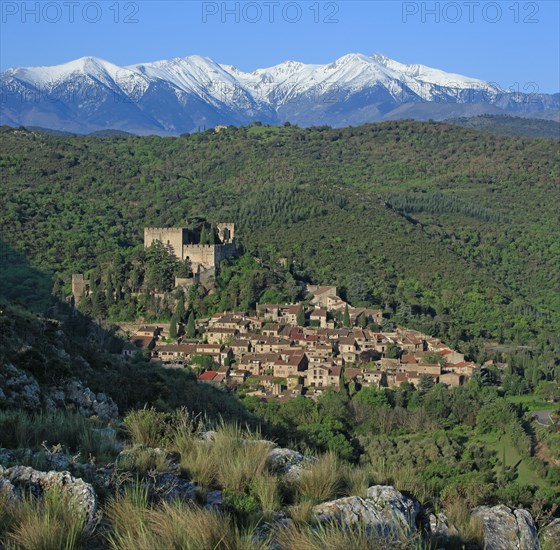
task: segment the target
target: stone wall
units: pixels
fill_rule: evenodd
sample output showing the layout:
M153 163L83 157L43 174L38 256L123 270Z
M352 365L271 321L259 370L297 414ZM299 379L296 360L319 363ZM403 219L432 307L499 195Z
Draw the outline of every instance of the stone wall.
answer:
M74 298L74 304L78 305L80 301L86 294L89 290L89 280L85 279L83 274L72 274L72 294Z
M217 230L219 239L222 244L234 243L235 233L235 225L232 223L220 223L216 225Z
M183 258L189 258L194 270L198 264L207 269L215 269L225 259L235 256L236 250L235 246L232 242L228 244L220 245L205 245L193 244L183 246Z
M159 240L163 244L170 247L176 257L182 260L184 259L183 253L184 245L187 245L188 241L188 230L185 228L161 228L151 227L144 229L144 246L147 248L155 241Z

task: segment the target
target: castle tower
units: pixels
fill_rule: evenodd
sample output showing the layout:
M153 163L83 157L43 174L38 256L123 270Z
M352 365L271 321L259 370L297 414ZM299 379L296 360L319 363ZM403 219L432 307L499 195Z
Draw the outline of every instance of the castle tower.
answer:
M188 236L188 231L186 227L172 228L144 228L144 245L146 249L156 241L160 241L165 246L180 260L184 260L183 252L184 246L189 243Z
M221 244L228 244L234 242L235 232L235 224L231 223L219 223L217 225L218 237Z

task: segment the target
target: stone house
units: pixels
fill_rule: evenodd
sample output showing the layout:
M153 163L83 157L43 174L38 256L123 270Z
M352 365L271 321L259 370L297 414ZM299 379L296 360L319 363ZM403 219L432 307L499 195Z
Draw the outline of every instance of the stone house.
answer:
M305 371L308 366L308 360L305 353L291 353L289 354L285 354L274 363L273 368L273 372L275 377L285 378Z
M439 382L451 386L455 387L464 384L465 380L465 376L463 374L452 372L448 373L444 373L439 376Z
M376 370L364 369L362 376L362 383L364 386L385 387L387 386L387 375L384 371L380 370Z
M309 387L315 388L319 387L326 388L340 389L342 374L342 368L338 366L316 365L309 368L306 372L306 386Z
M342 357L346 363L354 363L357 361L358 351L358 347L355 340L354 336L345 337L339 338L338 343L339 352Z
M337 298L337 286L329 286L307 285L307 292L313 295L311 299L311 304L324 308L328 308L328 298Z
M169 344L156 347L154 350L154 356L158 357L161 361L165 362L186 361L190 359L190 357L196 354L196 344Z
M327 309L318 307L310 313L310 321L313 321L319 324L319 327L323 328L327 328L327 320L328 318L327 313Z
M230 345L232 349L234 356L240 358L247 354L251 352L252 348L250 340L238 339L234 339Z
M217 344L230 343L239 333L237 329L227 328L221 328L209 327L205 335L209 344Z

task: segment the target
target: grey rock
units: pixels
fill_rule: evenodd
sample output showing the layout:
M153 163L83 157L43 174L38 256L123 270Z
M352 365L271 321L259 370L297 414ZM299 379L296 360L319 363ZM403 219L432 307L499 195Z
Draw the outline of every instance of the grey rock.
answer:
M63 452L55 452L53 453L48 453L47 458L50 467L54 470L66 470L70 466L71 458Z
M107 421L118 419L118 407L111 398L101 393L96 395L91 389L83 387L82 383L78 381L70 381L64 387L65 399L67 403L74 404L80 413L86 417L95 416Z
M49 395L50 399L58 403L63 403L65 400L66 396L64 391L60 388L54 387L56 388L50 388Z
M189 501L194 501L197 493L197 487L193 482L185 480L171 473L162 473L154 476L149 484L149 489L152 496L156 501L165 501L170 502L174 500Z
M19 499L29 492L39 498L50 489L57 488L65 492L71 500L72 504L84 514L87 531L93 530L99 520L97 496L91 484L85 482L81 479L72 477L69 472L43 472L35 470L30 467L17 466L7 469L0 467L0 478L4 484L8 482L14 487L14 493Z
M14 452L8 449L2 448L0 448L0 465L5 465L13 461L15 457Z
M14 487L12 483L6 479L0 476L0 496L6 499L8 503L17 501L17 496Z
M48 397L44 399L44 404L47 412L53 412L57 410L58 408L57 404L51 399Z
M543 527L541 531L541 538L544 548L547 549L560 548L560 518L556 518L550 523Z
M31 383L24 386L21 391L21 399L23 399L25 407L35 409L40 407L41 403L40 397L41 391L39 386L35 383Z
M494 550L538 550L539 546L537 535L537 530L532 516L525 510L521 509L513 510L504 505L498 505L493 507L481 506L473 510L472 517L480 519L482 522L484 533L484 543L486 548Z
M205 508L211 510L221 510L223 503L223 496L222 491L218 490L214 490L207 493L206 499Z
M447 518L444 513L438 513L437 515L430 513L428 518L430 531L431 535L440 539L447 540L449 536L449 530Z
M367 494L368 499L383 507L389 507L403 518L407 518L408 522L414 524L416 518L420 512L420 504L405 496L392 486L377 486L368 487Z
M360 524L375 534L387 540L396 540L416 534L417 530L415 524L420 508L419 504L404 496L393 487L381 486L376 486L368 488L368 499L355 496L338 499L318 505L313 508L313 516L316 521L323 523L335 521L342 526L348 527Z
M317 461L316 457L306 456L294 450L284 448L274 448L270 450L268 457L268 464L271 470L284 476L285 481L290 482L295 482L299 480L301 476L311 465Z
M63 360L69 360L70 358L70 356L64 349L60 348L55 348L55 351L58 357Z

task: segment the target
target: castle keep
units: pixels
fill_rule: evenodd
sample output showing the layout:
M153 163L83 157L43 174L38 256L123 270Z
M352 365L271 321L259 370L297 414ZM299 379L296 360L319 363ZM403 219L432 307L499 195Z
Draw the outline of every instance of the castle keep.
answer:
M216 225L216 234L212 236L215 244L201 244L202 228L179 227L175 228L161 228L149 227L144 229L144 247L149 247L154 241L159 241L167 247L179 260L190 260L192 267L193 273L208 271L214 272L223 260L234 256L236 252L235 241L235 225L231 223L221 223Z

